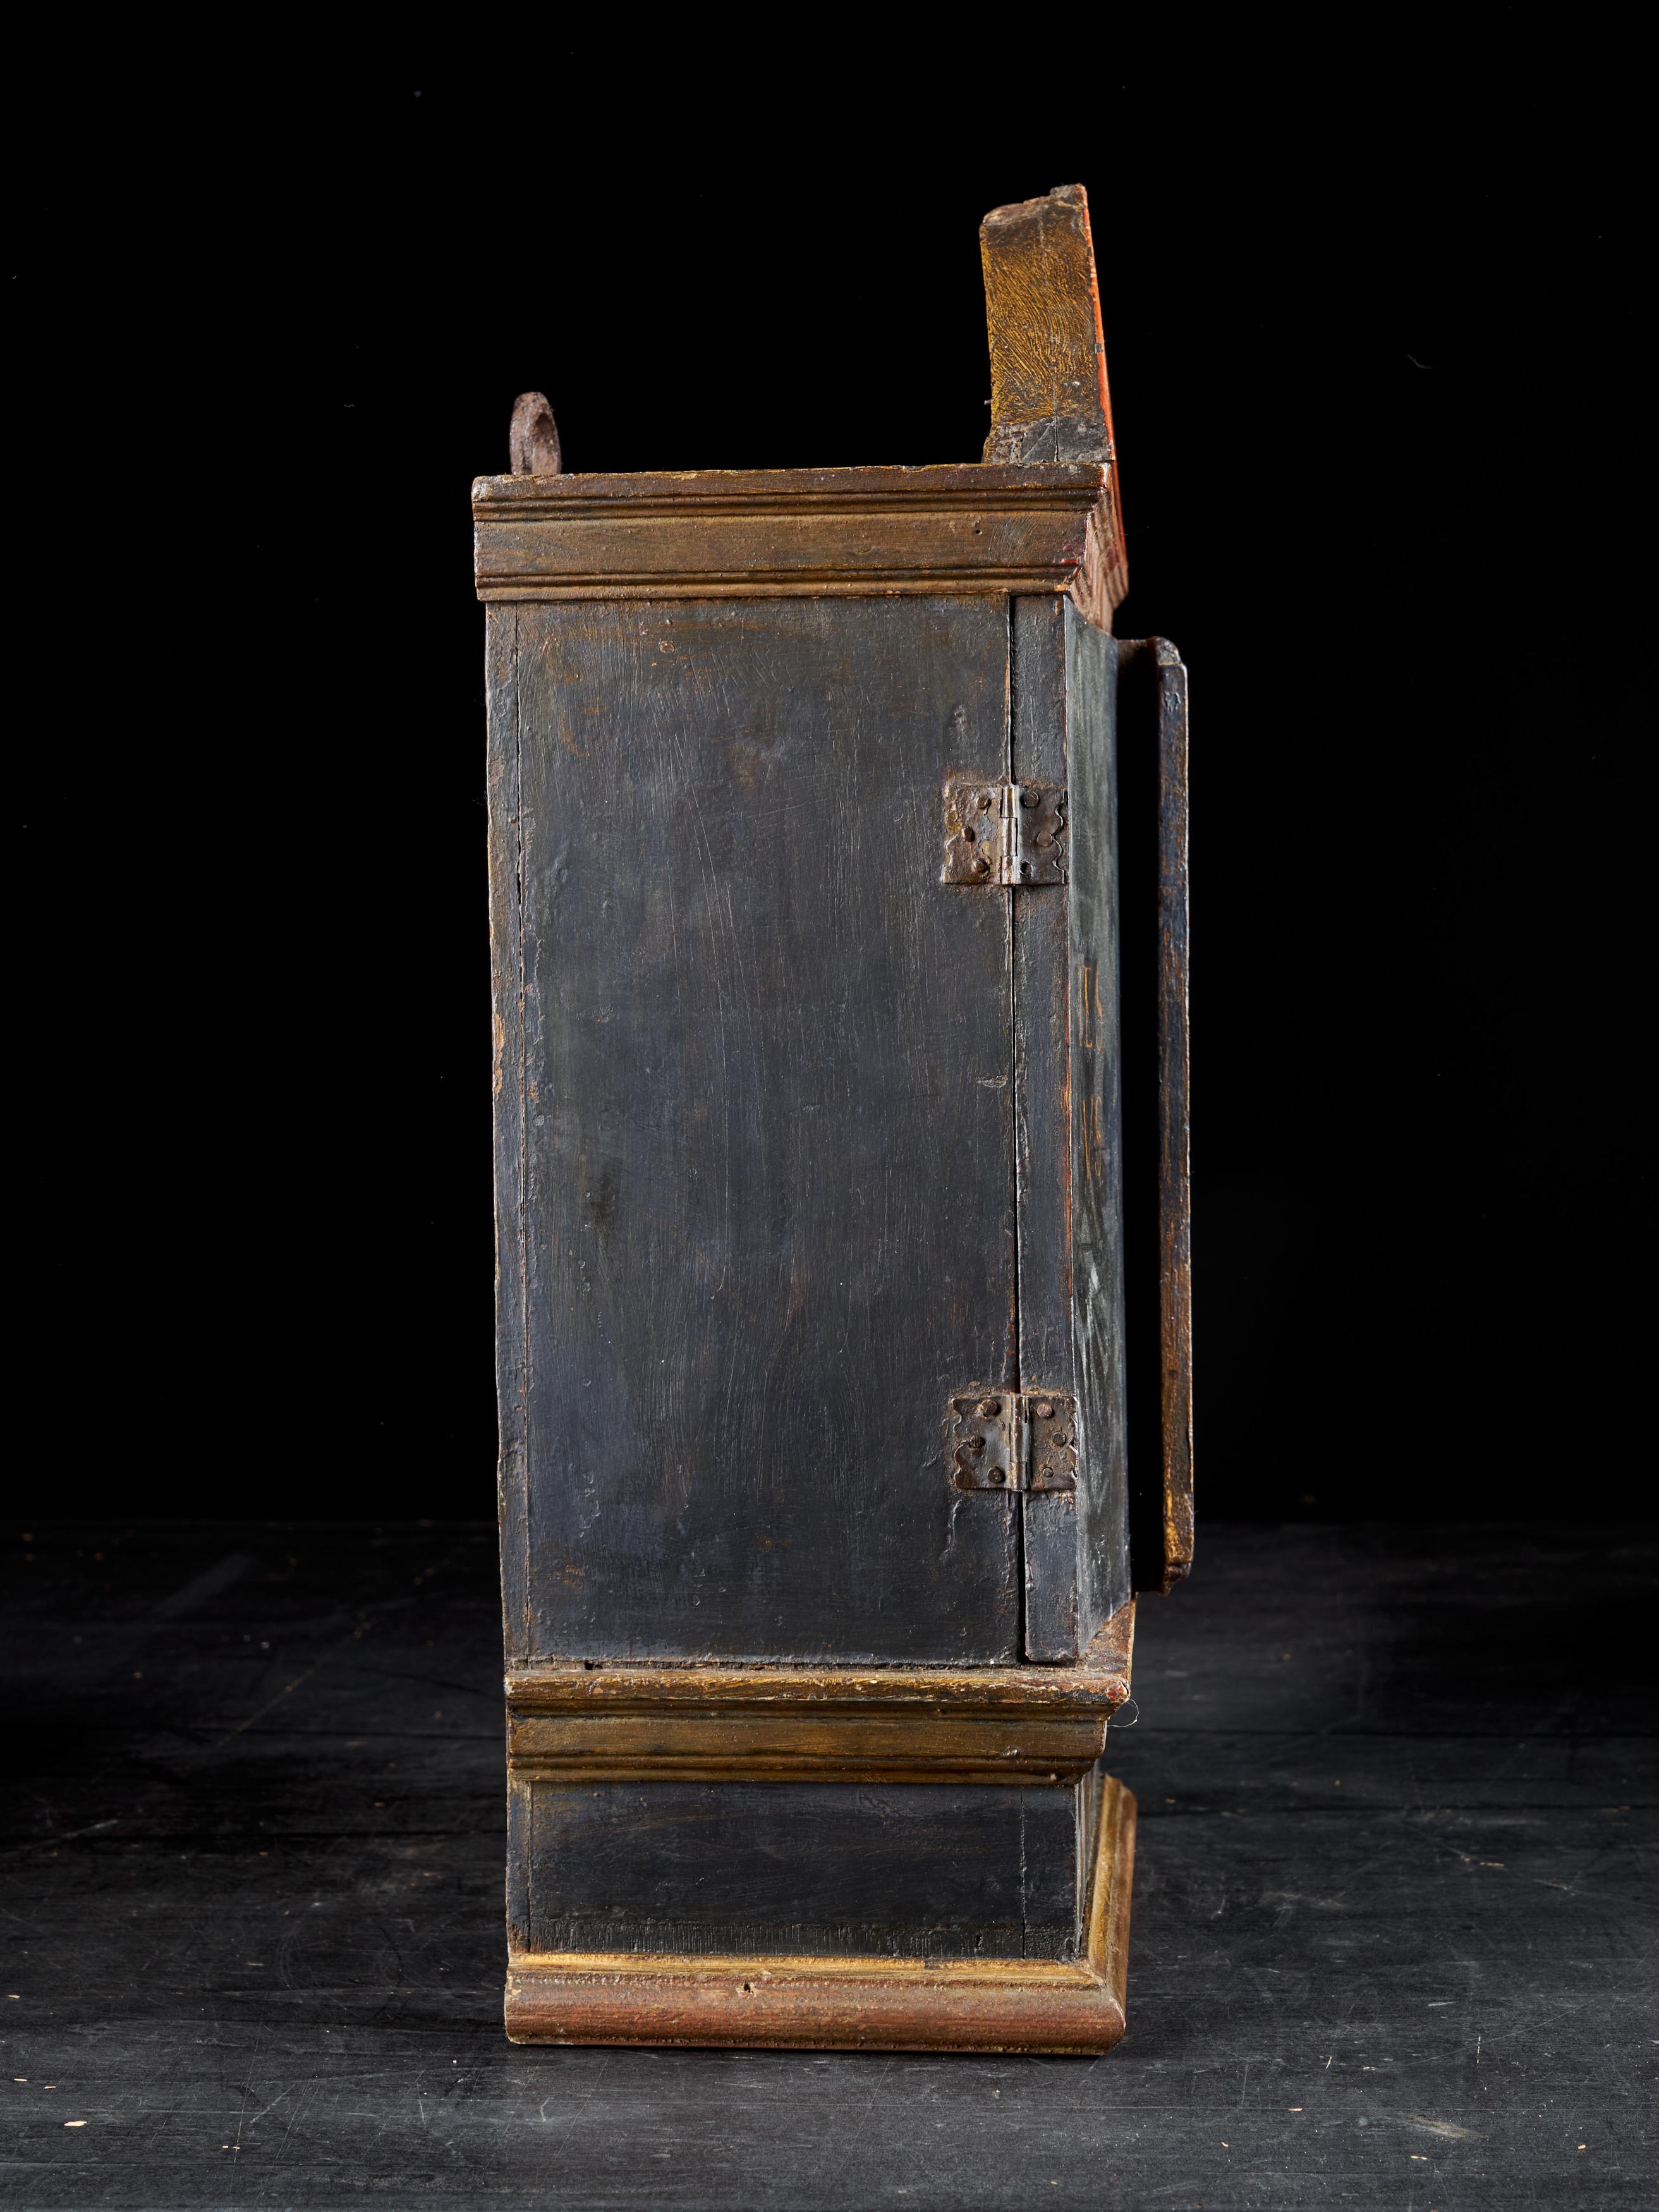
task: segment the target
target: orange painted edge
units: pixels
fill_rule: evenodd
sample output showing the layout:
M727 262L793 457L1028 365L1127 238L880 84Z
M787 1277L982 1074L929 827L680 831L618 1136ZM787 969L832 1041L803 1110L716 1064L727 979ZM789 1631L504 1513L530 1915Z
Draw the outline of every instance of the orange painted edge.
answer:
M1105 1778L1093 1875L1086 1964L988 1960L941 1961L761 1957L649 1957L635 1954L522 1954L510 1963L504 2007L507 2035L519 2043L1031 2052L1092 2056L1112 2047L1124 2033L1127 1949L1136 1819L1135 1800L1122 1785Z

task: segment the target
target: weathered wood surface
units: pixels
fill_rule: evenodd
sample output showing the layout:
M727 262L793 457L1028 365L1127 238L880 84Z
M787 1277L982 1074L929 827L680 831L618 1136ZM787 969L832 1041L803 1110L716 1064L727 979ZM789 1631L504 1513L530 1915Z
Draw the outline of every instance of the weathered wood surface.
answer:
M950 1391L1000 1378L1014 1350L1013 1064L1006 898L938 884L939 794L947 774L1006 771L1008 620L998 598L495 610L492 700L501 1072L502 1409L509 1655L1006 1662L1018 1657L1018 1540L1012 1500L955 1491L941 1459L940 1412Z
M514 406L509 431L510 466L514 476L558 476L562 468L562 448L551 406L543 393L532 392L520 395Z
M991 428L983 454L988 464L1097 462L1108 467L1111 551L1105 588L1109 605L1116 605L1127 590L1109 386L1086 191L1071 185L1042 198L999 208L988 213L980 228L992 381Z
M544 1667L507 1675L508 1761L513 1775L568 1779L741 1779L1054 1784L1085 1776L1102 1755L1109 1719L1127 1700L1133 1626L1132 1603L1107 1623L1079 1666L981 1668L968 1673L918 1667L872 1671L801 1667Z
M526 1299L529 1224L525 1191L525 1142L528 1117L525 1039L527 1014L522 906L523 836L521 821L516 615L490 611L486 619L488 868L492 1009L492 1094L495 1228L495 1343L498 1437L497 1492L504 1648L508 1664L531 1656L526 1449L529 1366Z
M1116 940L1115 645L1055 599L939 599L914 605L501 611L492 617L492 764L500 1050L501 1393L510 1654L1069 1662L1127 1596ZM1083 1488L1011 1503L933 1491L918 1424L930 1399L981 1382L1078 1390ZM940 884L916 856L945 773L1072 783L1071 884L1003 894Z
M1019 1253L1019 1380L1024 1388L1076 1390L1072 1327L1072 1175L1066 1132L1073 1103L1066 1015L1070 890L1061 884L1018 890L1010 901L1013 937ZM1039 1662L1069 1662L1087 1643L1097 1623L1079 1602L1079 1526L1091 1518L1098 1467L1090 1453L1079 1451L1079 1493L1028 1494L1023 1501L1025 1656ZM1011 603L1012 774L1018 783L1067 785L1063 602L1022 597Z
M1117 649L1115 641L1067 611L1065 627L1066 750L1073 826L1068 914L1069 1159L1071 1186L1071 1319L1074 1338L1081 1457L1090 1474L1079 1496L1080 1607L1085 1634L1127 1600L1130 1581L1127 1532L1127 1468L1139 1446L1127 1414L1123 1157L1120 1062Z
M1525 2203L1648 2212L1658 2153L1651 2025L1659 1765L1651 1597L1659 1558L1650 1530L1206 1528L1202 1570L1170 1605L1141 1607L1135 1727L1110 1731L1110 1762L1141 1802L1127 2037L1099 2067L1034 2058L514 2048L501 2035L502 1742L494 1531L477 1527L64 1526L27 1521L0 1541L0 1640L7 1786L0 1799L0 2148L5 2203L21 2212L216 2212L412 2203L443 2212L561 2204L671 2212L741 2204L848 2212L889 2202L943 2212L998 2212L1026 2203L1437 2209L1468 2212Z
M1188 739L1186 671L1167 641L1150 640L1121 644L1119 694L1122 903L1121 1024L1126 1129L1125 1168L1131 1544L1135 1587L1167 1592L1188 1571L1194 1552L1193 1409L1188 1005Z
M1108 471L1093 463L1060 468L946 466L483 477L473 485L477 591L487 602L896 595L955 591L1070 594L1093 620L1107 623L1121 564Z
M979 470L866 470L563 480L550 409L531 393L514 410L511 477L475 485L479 592L490 603L492 921L495 946L501 1507L509 1664L623 1662L1066 1667L1128 1595L1115 723L1116 652L1106 628L1124 575L1086 199L1070 189L987 218L984 238L994 377L992 450ZM1042 1775L1054 1729L1012 1740L1006 1716L727 1710L717 1670L706 1708L514 1710L509 1860L513 1951L978 1953L1006 1946L1006 1899L1045 1866L1068 1869L1067 1944L1079 1936L1080 1737ZM1018 784L1015 829L1037 791L1069 805L1067 867L1028 865L916 871L935 791ZM935 1408L995 1418L1006 1392L1055 1428L1028 1486L994 1419L955 1453L996 1451L964 1480ZM580 2037L546 1983L524 2033ZM868 2021L831 1999L813 2038L865 2042ZM653 1990L629 2032L641 2033L677 1999ZM1070 2048L1098 2047L1121 2030L1118 2010Z
M910 1665L868 1669L854 1666L750 1663L734 1668L722 1665L545 1664L509 1670L505 1684L510 1705L526 1711L647 1712L726 1709L787 1711L804 1716L887 1715L920 1719L979 1714L1022 1723L1028 1719L1099 1718L1127 1698L1136 1608L1129 1603L1108 1620L1075 1668L1008 1665L991 1669Z
M527 1783L526 1923L514 1934L513 1954L579 1952L1066 1959L1079 1942L1079 1786L756 1782Z
M1059 601L938 599L919 607L502 611L492 616L491 672L501 1286L501 1382L510 1655L1071 1660L1127 1595L1116 980L1115 645ZM914 1423L930 1391L1021 1382L1079 1392L1084 1488L1000 1506L881 1483L878 1438L911 1437L890 1465L925 1466ZM998 893L940 886L915 858L945 772L1072 783L1071 884ZM901 1623L904 1544L946 1555L920 1571L933 1614ZM863 1238L880 1260L873 1279L846 1274ZM950 1624L953 1589L988 1617ZM864 1340L846 1339L848 1279ZM532 1415L535 1360L547 1401Z
M866 1717L852 1713L830 1718L799 1711L640 1714L603 1711L559 1714L522 1713L509 1708L508 1753L513 1773L565 1778L654 1781L837 1779L854 1782L981 1783L1000 1786L1016 1779L1048 1784L1087 1772L1103 1749L1109 1712L1078 1718L1017 1721L986 1714Z
M1048 1850L1054 1895L1086 1885L1082 1942L1021 1922L1006 1925L1006 1939L1026 1947L1021 1955L944 1954L933 1936L926 1951L838 1954L828 1929L808 1954L766 1948L744 1953L523 1953L509 1966L505 2019L514 2039L525 2041L769 2045L817 2048L1043 2052L1096 2056L1122 2036L1135 1820L1134 1800L1116 1783L1097 1781L1087 1790L1088 1834L1036 1832L1031 1839L1039 1855ZM884 1922L859 1931L866 1938L891 1938L895 1931ZM1029 1908L1035 1893L1030 1875L1021 1875L1019 1897ZM983 1897L975 1911L980 1926L994 1899Z
M1164 1592L1188 1573L1194 1553L1193 1432L1191 1210L1189 1133L1188 819L1188 747L1187 672L1173 647L1160 639L1150 642L1157 667L1158 769L1158 890L1159 1309L1161 1448L1164 1532Z

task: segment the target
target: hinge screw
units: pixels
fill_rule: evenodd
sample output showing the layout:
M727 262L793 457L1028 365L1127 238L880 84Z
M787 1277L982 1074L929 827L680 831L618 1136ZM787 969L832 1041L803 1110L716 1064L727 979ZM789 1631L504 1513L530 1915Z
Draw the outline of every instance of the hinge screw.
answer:
M1023 807L1028 808L1034 807L1037 803L1037 793L1028 788L1022 787L1020 793L1020 803Z
M1047 1419L1052 1417L1054 1410L1052 1404L1047 1401L1037 1403L1034 1409L1037 1419Z
M978 1412L981 1416L994 1417L1001 1412L1001 1403L1000 1400L993 1398L987 1398L981 1401L978 1407Z
M989 795L981 793L978 799L978 810L982 812L989 811L991 805L991 799Z
M972 862L972 872L976 875L982 875L989 872L991 864L982 856L979 856Z

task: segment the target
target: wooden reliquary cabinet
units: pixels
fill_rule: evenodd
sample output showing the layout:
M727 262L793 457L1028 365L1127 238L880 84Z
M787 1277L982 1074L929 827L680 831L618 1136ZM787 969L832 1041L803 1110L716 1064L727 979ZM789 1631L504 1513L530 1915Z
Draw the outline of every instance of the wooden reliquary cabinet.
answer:
M567 477L546 401L528 394L514 414L511 472L476 484L477 575L489 623L501 1516L510 1762L508 2033L524 2040L1097 2051L1121 2033L1134 1803L1101 1766L1109 1719L1128 1695L1135 1588L1169 1589L1191 1558L1186 1099L1185 674L1172 648L1111 635L1126 574L1085 196L1069 187L985 220L994 428L980 464Z

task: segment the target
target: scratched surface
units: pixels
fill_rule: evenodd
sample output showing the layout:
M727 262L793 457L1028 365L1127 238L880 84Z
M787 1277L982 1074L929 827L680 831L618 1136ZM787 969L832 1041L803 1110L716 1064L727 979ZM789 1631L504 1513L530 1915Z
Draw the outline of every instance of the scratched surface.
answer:
M524 1080L514 1080L517 1008L507 1003L509 1092L520 1097L524 1249L505 1224L503 1285L523 1267L524 1449L506 1455L513 1542L528 1548L529 1656L784 1657L983 1662L1017 1656L1020 1626L1012 1499L955 1490L941 1453L941 1409L953 1390L1004 1381L1014 1300L1012 989L1006 896L939 882L941 791L949 773L1000 777L1007 763L1008 625L1000 598L527 606L512 610L511 680L491 740L513 753L517 812L495 830L520 853ZM512 1435L521 1383L506 1373L502 1419Z
M1126 2041L1100 2061L514 2049L501 2038L501 1748L494 1532L477 1528L51 1527L14 1523L1 1545L5 1692L0 2202L18 2208L468 2207L1146 2207L1633 2208L1655 2203L1655 1708L1654 1538L1609 1531L1205 1530L1194 1580L1170 1601L1143 1604L1134 1729L1114 1733L1112 1761L1142 1806Z

